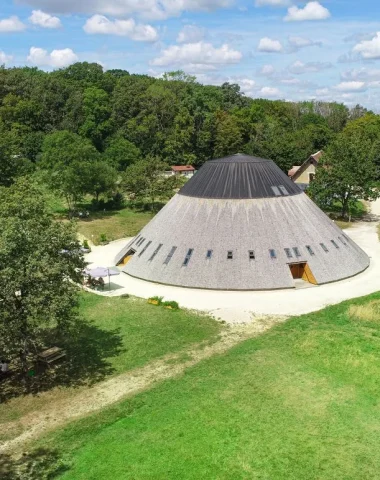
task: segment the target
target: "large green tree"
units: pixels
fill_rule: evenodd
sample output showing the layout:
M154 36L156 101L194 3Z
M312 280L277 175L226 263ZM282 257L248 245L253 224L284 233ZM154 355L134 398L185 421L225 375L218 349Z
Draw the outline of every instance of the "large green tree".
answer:
M5 357L12 361L12 367L21 372L24 377L35 360L37 352L52 345L53 337L57 342L76 322L77 287L74 283L79 281L84 264L73 224L54 221L48 212L42 193L27 180L20 180L8 188L0 188L0 350Z
M103 155L106 161L115 168L120 171L124 171L130 165L140 160L141 156L140 149L136 147L133 143L119 135L110 139L106 147Z
M46 136L43 143L40 164L43 169L47 172L46 180L51 188L63 196L66 200L70 210L74 209L77 203L89 189L89 182L91 178L91 166L100 159L100 155L90 141L68 131L60 131Z
M164 173L168 166L158 158L147 158L136 163L127 168L123 178L123 186L130 197L132 199L150 203L152 209L154 209L158 200L166 200L174 194L174 189L177 184L177 180L174 176L166 177Z
M318 167L315 179L311 185L310 192L312 196L321 206L326 207L331 206L335 201L341 205L341 217L350 216L351 207L357 200L373 200L379 197L378 167L375 162L378 146L367 139L353 136L346 133L340 133L327 149Z

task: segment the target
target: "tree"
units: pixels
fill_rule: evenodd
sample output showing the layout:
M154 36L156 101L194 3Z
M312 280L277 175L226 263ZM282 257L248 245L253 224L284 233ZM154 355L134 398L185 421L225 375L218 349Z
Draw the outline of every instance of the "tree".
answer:
M97 204L99 203L99 196L102 194L110 194L115 187L117 178L117 172L112 166L101 160L99 160L88 165L87 180L87 193L93 195L95 199Z
M111 112L109 101L109 97L106 91L95 87L89 87L84 91L83 102L83 106L84 122L79 131L80 134L90 139L97 148L101 149L103 145L103 141L111 131L111 123L109 119Z
M139 161L141 157L141 153L139 149L133 143L126 139L121 136L116 136L109 141L103 155L106 161L115 168L120 171L125 171L126 168L137 161Z
M75 283L80 281L81 271L85 266L73 224L54 221L49 213L41 191L26 180L21 180L8 188L0 188L0 351L19 368L24 378L36 357L36 353L51 345L51 339L59 340L76 322L77 288Z
M233 116L225 112L218 112L217 116L216 125L215 147L214 154L217 157L224 157L222 156L238 153L242 146L242 135L238 120Z
M350 214L351 207L357 200L374 200L380 196L379 187L377 180L378 176L378 169L374 161L375 154L378 147L369 141L345 134L341 133L327 149L318 166L315 179L312 183L310 189L311 196L322 206L329 206L336 201L341 205L341 216L345 217Z
M123 181L123 185L126 191L132 198L144 201L149 200L152 210L154 210L155 204L158 199L168 199L173 195L176 182L175 177L165 177L163 174L167 165L157 158L153 157L138 162L128 167L124 175Z
M50 187L61 195L66 199L69 209L72 210L76 204L89 189L88 185L90 176L91 165L100 159L100 155L90 141L68 131L60 131L46 136L43 144L40 165L47 172L47 176L46 180Z
M14 131L0 131L0 186L10 186L18 177L29 174L33 171L34 166L30 160L25 157L22 146L22 138Z

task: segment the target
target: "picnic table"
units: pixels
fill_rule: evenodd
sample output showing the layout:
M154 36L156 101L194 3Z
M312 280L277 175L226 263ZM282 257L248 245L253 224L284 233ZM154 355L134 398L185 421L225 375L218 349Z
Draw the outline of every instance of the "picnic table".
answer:
M58 347L52 347L42 352L37 355L37 360L42 363L49 365L60 359L65 357L66 353L62 348Z

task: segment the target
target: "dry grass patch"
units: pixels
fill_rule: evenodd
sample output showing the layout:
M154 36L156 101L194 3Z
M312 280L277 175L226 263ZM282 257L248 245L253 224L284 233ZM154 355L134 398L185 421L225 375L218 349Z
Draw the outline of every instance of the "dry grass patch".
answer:
M116 240L122 238L134 236L150 221L153 216L153 212L146 212L136 211L129 208L126 208L116 212L93 212L88 219L78 220L78 232L91 241L96 245L101 241L101 235L105 235L106 239L110 241Z
M348 310L349 317L363 321L380 322L380 300L374 300L364 305L351 305Z

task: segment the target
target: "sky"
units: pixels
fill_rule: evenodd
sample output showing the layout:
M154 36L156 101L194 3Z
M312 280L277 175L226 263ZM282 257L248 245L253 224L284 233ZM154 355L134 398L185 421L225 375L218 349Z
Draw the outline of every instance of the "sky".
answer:
M197 77L201 83L219 85L225 82L238 83L245 94L257 98L296 100L317 100L342 102L351 107L358 103L374 111L380 112L380 0L322 0L318 1L276 0L0 0L0 63L8 66L36 66L48 71L64 67L78 61L98 62L106 69L121 68L133 73L142 73L158 77L167 71L182 70Z

